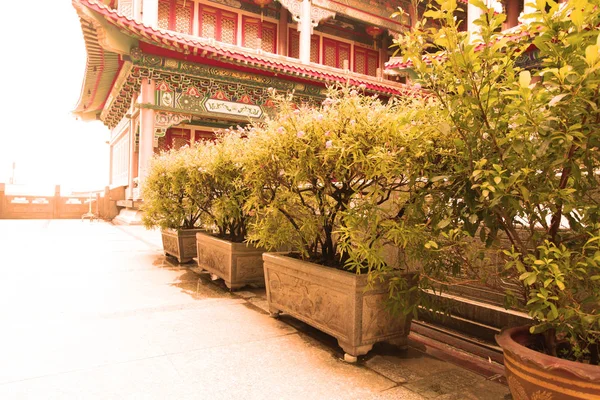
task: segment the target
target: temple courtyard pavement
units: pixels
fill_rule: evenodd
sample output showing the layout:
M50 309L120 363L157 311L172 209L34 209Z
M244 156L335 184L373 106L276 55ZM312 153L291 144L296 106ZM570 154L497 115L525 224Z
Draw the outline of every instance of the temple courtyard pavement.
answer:
M382 344L354 364L343 362L343 353L334 339L286 316L276 319L268 317L264 288L248 288L231 294L221 281L213 281L193 265L179 266L163 256L159 233L139 226L116 226L109 223L72 220L0 220L0 399L395 399L510 399L507 387L500 383L501 377L436 354L418 341L412 341L408 351L400 351Z

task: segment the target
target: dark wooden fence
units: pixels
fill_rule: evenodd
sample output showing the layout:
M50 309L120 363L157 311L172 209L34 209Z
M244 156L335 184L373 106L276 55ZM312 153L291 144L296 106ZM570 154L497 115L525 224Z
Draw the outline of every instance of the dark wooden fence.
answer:
M63 197L60 192L60 185L55 186L54 195L49 196L30 194L6 194L6 187L5 183L0 183L0 219L79 219L91 212L95 218L106 219L113 219L118 213L116 201L123 198L123 188L111 189L107 187L102 191L97 191L89 193L80 193Z

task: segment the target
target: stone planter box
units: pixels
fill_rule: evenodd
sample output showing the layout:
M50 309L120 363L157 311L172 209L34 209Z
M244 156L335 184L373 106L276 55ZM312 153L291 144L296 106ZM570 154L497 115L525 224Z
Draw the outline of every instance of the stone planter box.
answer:
M183 230L167 229L161 230L164 251L165 255L170 255L176 258L179 263L186 263L192 261L195 256L196 258L196 233L203 231L199 229L187 229Z
M231 290L235 290L250 284L264 285L264 275L262 255L265 250L243 243L235 243L220 239L208 234L200 232L196 234L197 258L199 267L223 279L227 287Z
M392 316L385 308L388 293L386 284L375 285L372 289L365 291L367 284L367 276L325 267L285 256L281 253L267 253L263 255L266 289L270 312L274 316L284 312L336 338L340 346L345 352L345 361L355 362L357 356L366 354L378 342L387 342L402 348L407 347L407 337L410 331L412 316Z

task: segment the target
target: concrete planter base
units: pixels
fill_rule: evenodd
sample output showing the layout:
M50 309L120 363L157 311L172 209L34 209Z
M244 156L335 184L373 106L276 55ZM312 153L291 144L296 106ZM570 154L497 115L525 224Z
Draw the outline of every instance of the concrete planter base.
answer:
M223 279L227 287L231 290L235 290L250 284L264 285L264 275L262 255L264 250L244 243L235 243L220 239L202 232L196 234L197 258L199 267Z
M366 354L378 342L387 342L402 348L406 347L412 316L392 316L384 307L388 296L386 284L378 285L367 291L367 276L338 270L299 260L276 253L266 253L263 255L266 289L270 312L274 316L284 312L336 338L340 346L345 352L345 361L354 362L357 356Z
M199 229L187 229L183 230L167 229L161 230L164 251L166 255L170 255L176 258L179 263L186 263L192 261L195 256L196 258L196 233L203 231Z

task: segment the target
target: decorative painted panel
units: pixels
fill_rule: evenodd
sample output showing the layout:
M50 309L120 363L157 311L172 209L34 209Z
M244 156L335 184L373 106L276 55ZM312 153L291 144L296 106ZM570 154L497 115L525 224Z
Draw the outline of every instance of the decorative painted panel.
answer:
M136 48L132 50L131 60L134 65L116 98L107 111L103 121L109 128L113 128L120 122L131 105L133 95L139 93L142 78L146 78L156 82L157 90L155 106L166 111L186 112L191 115L207 112L203 103L199 105L200 101L206 102L208 98L223 96L222 100L259 106L264 111L271 107L268 91L271 87L281 91L294 91L298 103L320 104L325 95L324 87L280 79L272 77L210 66L145 54ZM223 120L223 115L214 115L217 120Z

